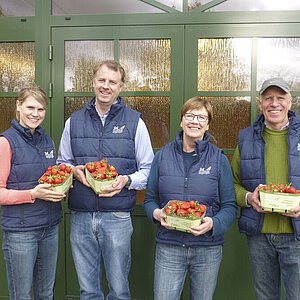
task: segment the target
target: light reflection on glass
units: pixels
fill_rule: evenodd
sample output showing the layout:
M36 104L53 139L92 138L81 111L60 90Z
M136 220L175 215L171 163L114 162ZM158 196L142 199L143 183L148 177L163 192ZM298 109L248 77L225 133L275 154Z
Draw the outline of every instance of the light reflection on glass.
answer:
M259 90L264 80L268 79L272 77L282 77L289 83L291 90L299 90L300 88L300 38L258 38L257 43L257 90Z
M224 38L220 39L198 39L198 91L239 91L250 90L250 86L251 80L250 76L251 72L251 38Z
M114 53L113 55L114 45L113 41L93 40L95 41L65 41L65 91L77 91L86 92L93 91L92 84L93 69L95 65L103 60L114 59Z
M21 88L28 85L33 83L35 79L35 51L33 42L16 42L8 43L0 43L0 92L19 92Z
M123 90L130 91L170 91L171 59L171 47L169 39L159 39L155 40L120 40L120 64L124 67L126 74L126 84Z

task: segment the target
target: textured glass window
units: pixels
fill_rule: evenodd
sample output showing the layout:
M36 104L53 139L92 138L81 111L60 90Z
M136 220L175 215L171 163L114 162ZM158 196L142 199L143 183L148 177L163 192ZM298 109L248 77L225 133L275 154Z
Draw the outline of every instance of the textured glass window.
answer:
M283 1L279 0L274 1L262 0L254 0L256 1L250 0L227 0L215 6L208 11L273 11L296 10L300 10L300 4L298 0L287 0ZM213 2L212 0L208 2Z
M156 1L161 3L172 8L182 12L183 10L183 1L181 0L156 0Z
M0 92L18 92L21 88L34 82L35 78L35 57L34 42L13 42L11 43L0 43L0 78L1 82L0 87Z
M300 90L300 38L259 38L257 42L257 90L259 90L264 80L273 77L282 77L289 83L291 90Z
M169 39L159 39L157 40L126 40L120 41L120 62L126 72L126 84L124 90L131 91L170 91L171 57L171 47Z
M250 90L251 52L251 39L247 38L224 38L220 39L198 39L198 91L239 91Z
M93 69L96 64L103 60L112 59L114 58L114 45L113 41L104 41L99 40L95 41L65 41L65 91L78 91L85 92L92 91L92 81Z
M298 112L300 115L300 97L293 97L292 102L292 107L291 109Z
M52 15L85 15L108 14L145 13L162 13L165 12L156 7L139 0L115 0L111 1L105 0L52 0Z
M70 117L73 112L78 110L82 108L87 102L91 97L67 97L65 98L64 111L64 119L65 121Z
M0 98L0 117L1 115L0 122L0 132L2 132L9 128L12 120L15 116L16 98Z
M35 1L30 1L10 0L1 0L0 3L0 16L15 16L13 17L22 16L34 16L35 14Z
M237 144L237 141L239 129L244 128L250 126L250 97L206 97L206 99L210 101L213 107L213 120L209 126L209 132L213 135L217 142L217 146L220 148L235 148Z
M188 9L191 10L199 7L211 1L212 0L188 0Z
M159 148L163 146L169 142L169 133L170 129L169 125L170 121L169 119L170 111L170 101L169 97L126 97L125 101L128 106L142 113L142 117L149 131L153 148Z

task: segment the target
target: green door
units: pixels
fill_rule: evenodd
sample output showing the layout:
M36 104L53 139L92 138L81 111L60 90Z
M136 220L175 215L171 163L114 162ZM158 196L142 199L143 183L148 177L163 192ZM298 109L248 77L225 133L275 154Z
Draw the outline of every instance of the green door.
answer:
M52 28L52 44L53 50L51 68L52 75L51 124L51 134L58 148L59 141L65 121L73 111L82 107L87 100L93 96L92 83L92 70L94 65L103 59L117 59L126 70L126 83L122 93L128 105L142 112L146 124L150 133L153 148L158 149L168 142L174 135L178 128L180 109L183 102L183 82L184 72L183 65L184 61L183 52L184 47L183 38L183 26L126 26L122 27L70 28ZM130 282L133 299L153 299L153 278L155 238L155 227L146 218L141 205L144 193L140 193L133 214L134 232L132 242L132 265L130 275ZM69 234L70 214L65 202L64 207L64 216L61 228L60 248L56 292L59 298L73 299L79 297L79 288L70 250Z

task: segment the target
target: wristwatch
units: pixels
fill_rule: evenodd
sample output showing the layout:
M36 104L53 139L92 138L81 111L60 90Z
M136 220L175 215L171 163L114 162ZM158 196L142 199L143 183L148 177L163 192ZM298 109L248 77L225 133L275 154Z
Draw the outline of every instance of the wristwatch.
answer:
M128 175L124 175L127 176L128 180L126 184L125 185L126 189L127 188L131 185L132 181L131 177Z

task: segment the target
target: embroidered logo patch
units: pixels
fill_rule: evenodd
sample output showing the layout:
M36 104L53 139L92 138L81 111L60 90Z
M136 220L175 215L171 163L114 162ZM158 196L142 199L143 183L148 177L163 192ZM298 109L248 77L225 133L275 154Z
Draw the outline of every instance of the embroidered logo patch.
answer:
M46 152L48 151L44 152L45 156L45 157L49 159L54 158L54 153L52 149L50 152Z
M298 143L297 146L297 151L300 151L300 143Z
M207 169L203 168L200 168L198 174L203 175L209 175L211 170L211 166L210 165Z
M123 126L119 128L118 126L114 126L113 131L114 134L118 134L123 133L125 126L124 124Z

